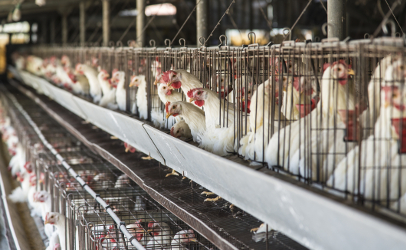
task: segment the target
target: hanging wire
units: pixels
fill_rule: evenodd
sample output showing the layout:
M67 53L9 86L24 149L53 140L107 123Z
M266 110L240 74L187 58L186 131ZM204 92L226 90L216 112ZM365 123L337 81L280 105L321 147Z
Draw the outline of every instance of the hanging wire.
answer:
M305 12L309 6L311 4L312 0L309 0L306 6L301 13L295 22L290 29L290 33L289 33L290 35L292 31L298 22ZM285 35L283 41L285 41L287 37L287 35Z
M172 45L174 41L177 37L185 25L192 15L196 9L198 5L203 0L199 0L199 2L198 2L190 13L189 15L180 28L174 37L169 45L170 46Z
M269 20L266 15L263 9L260 5L260 4L259 0L256 0L258 4L260 11L262 15L266 21L268 26L270 29L271 31L272 29L272 22L270 21Z
M229 10L231 7L235 2L235 0L232 0L232 1L229 6L224 13L218 22L215 26L210 34L206 40L204 46L205 46L208 41L213 34L213 33L219 25L224 17L229 11Z
M399 3L399 1L395 1L392 5L390 9L391 10L387 12L382 21L377 28L373 34L371 38L372 39L378 35L382 26L387 22L387 20L391 14L392 11L395 10Z
M321 5L327 14L327 10L323 3L323 0L319 0L319 1Z
M394 19L402 32L402 34L404 34L403 30L397 19L392 10L387 0L385 0L386 3L391 13L394 18Z

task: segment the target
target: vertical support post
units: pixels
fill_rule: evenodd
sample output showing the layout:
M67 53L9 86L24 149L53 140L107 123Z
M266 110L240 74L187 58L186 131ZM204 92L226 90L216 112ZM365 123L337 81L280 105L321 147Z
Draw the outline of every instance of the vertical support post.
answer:
M346 32L346 0L328 0L327 3L327 20L328 24L332 24L327 26L328 30L328 38L335 37L339 38L339 40L343 40L345 38Z
M85 3L86 5L85 1L81 1L79 4L80 14L80 42L81 46L84 46L85 42L85 12L86 10Z
M207 11L208 9L208 0L200 0L200 3L199 2L199 0L196 0L196 3L198 3L196 10L197 37L196 41L197 45L199 42L199 38L201 37L205 37L203 38L207 39L208 17Z
M136 32L137 41L136 42L138 47L143 47L145 44L145 33L142 32L143 29L145 25L145 0L136 0L137 9Z
M103 18L103 43L106 47L107 46L110 40L110 20L109 12L110 12L109 0L102 0Z
M66 45L68 36L68 25L67 16L69 15L65 14L62 14L62 44L65 45Z

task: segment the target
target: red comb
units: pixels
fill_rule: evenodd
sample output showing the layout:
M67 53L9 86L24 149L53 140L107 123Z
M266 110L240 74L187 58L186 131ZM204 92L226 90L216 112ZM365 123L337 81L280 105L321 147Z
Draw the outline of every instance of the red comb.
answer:
M164 82L168 82L170 81L169 77L170 73L173 73L178 74L172 70L169 70L167 71L162 74L162 80L163 78Z
M149 222L148 224L148 228L152 228L154 224L154 222Z
M165 109L166 113L169 113L169 105L172 103L168 102L165 104Z
M192 89L187 92L187 96L190 98L194 97L193 96L194 89Z
M176 136L174 134L174 127L172 127L170 131L170 135L172 136Z

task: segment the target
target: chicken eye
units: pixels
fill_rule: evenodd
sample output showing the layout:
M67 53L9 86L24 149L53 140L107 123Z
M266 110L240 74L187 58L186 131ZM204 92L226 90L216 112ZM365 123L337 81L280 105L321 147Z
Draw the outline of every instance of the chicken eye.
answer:
M175 133L179 133L180 131L179 130Z
M398 67L400 68L398 69L403 70L404 68L404 66L402 65Z
M199 95L201 95L202 92L200 91L196 93Z
M53 214L51 217L52 218L54 218Z
M166 89L166 87L163 87L163 89Z
M173 106L172 109L175 109L177 107Z

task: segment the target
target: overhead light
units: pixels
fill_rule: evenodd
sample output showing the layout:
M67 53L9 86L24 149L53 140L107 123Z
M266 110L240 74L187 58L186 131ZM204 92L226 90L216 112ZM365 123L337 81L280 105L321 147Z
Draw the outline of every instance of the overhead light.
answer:
M138 15L138 11L135 9L130 9L126 10L123 10L119 12L119 16L136 16Z
M146 6L145 11L145 15L148 16L165 16L176 15L177 11L176 7L172 4L168 3L163 3L165 4L160 4L150 5Z

